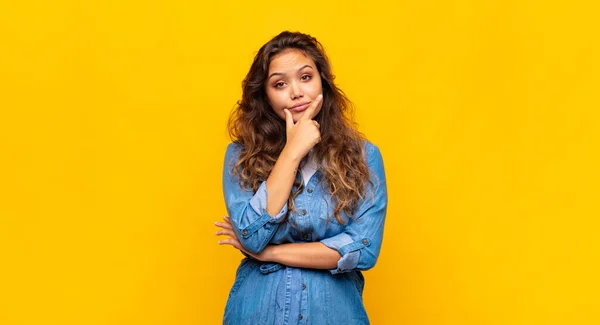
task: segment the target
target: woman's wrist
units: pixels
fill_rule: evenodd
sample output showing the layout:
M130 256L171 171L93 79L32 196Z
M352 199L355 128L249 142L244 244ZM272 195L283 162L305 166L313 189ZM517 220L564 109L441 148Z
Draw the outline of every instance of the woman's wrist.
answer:
M276 254L277 246L279 245L267 245L263 251L262 252L261 261L266 262L277 262L276 259Z
M297 167L302 159L303 157L292 149L290 148L286 145L282 151L279 157L279 159L283 160L287 163L291 163L295 165Z

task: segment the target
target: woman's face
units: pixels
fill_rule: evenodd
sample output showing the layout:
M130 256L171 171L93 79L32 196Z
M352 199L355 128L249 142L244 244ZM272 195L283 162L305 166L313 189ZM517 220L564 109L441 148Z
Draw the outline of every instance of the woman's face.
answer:
M284 109L288 109L292 115L294 122L298 121L306 109L318 95L322 93L322 85L319 72L313 60L297 49L291 49L280 53L273 57L270 63L269 68L268 77L265 85L267 98L274 112L285 121L285 116ZM316 116L321 109L321 103L314 114Z

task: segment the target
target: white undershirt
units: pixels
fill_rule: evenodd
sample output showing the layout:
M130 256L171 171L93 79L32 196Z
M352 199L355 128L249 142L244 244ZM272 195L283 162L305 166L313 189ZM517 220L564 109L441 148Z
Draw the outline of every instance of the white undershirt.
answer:
M307 186L308 181L309 181L313 174L317 171L318 167L318 166L314 158L314 155L309 153L308 159L307 161L301 168L302 177L304 182L304 186Z

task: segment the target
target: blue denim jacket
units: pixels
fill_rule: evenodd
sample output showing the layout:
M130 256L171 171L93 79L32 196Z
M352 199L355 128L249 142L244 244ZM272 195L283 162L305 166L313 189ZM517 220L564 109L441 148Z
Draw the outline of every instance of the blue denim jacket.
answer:
M227 148L223 172L223 188L227 210L235 231L242 245L251 252L258 253L271 244L310 242L318 241L339 252L340 258L337 268L329 270L295 268L273 263L263 263L247 257L243 259L237 271L235 281L228 298L223 323L230 324L369 324L362 302L364 279L360 271L372 268L376 263L382 243L384 224L387 206L387 189L382 157L378 147L365 140L365 153L373 186L367 185L367 194L355 210L353 220L342 213L345 223L341 225L333 215L334 205L320 183L323 177L322 171L317 171L294 201L295 209L288 213L286 204L276 216L270 216L266 210L267 194L266 181L262 182L256 193L240 188L239 179L231 174L232 166L238 158L242 147L232 142ZM290 222L281 222L288 216ZM301 172L296 177L301 181Z

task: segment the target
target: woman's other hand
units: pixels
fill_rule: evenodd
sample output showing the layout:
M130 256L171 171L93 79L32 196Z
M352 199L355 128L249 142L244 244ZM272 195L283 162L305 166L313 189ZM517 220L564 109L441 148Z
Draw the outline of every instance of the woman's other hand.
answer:
M223 216L224 222L215 222L214 224L221 229L216 232L217 237L223 235L228 236L231 238L226 238L218 241L219 246L224 244L229 245L234 247L257 260L262 261L268 261L267 257L270 251L269 245L263 251L258 254L251 253L242 246L236 234L233 230L233 227L230 220L227 216Z

